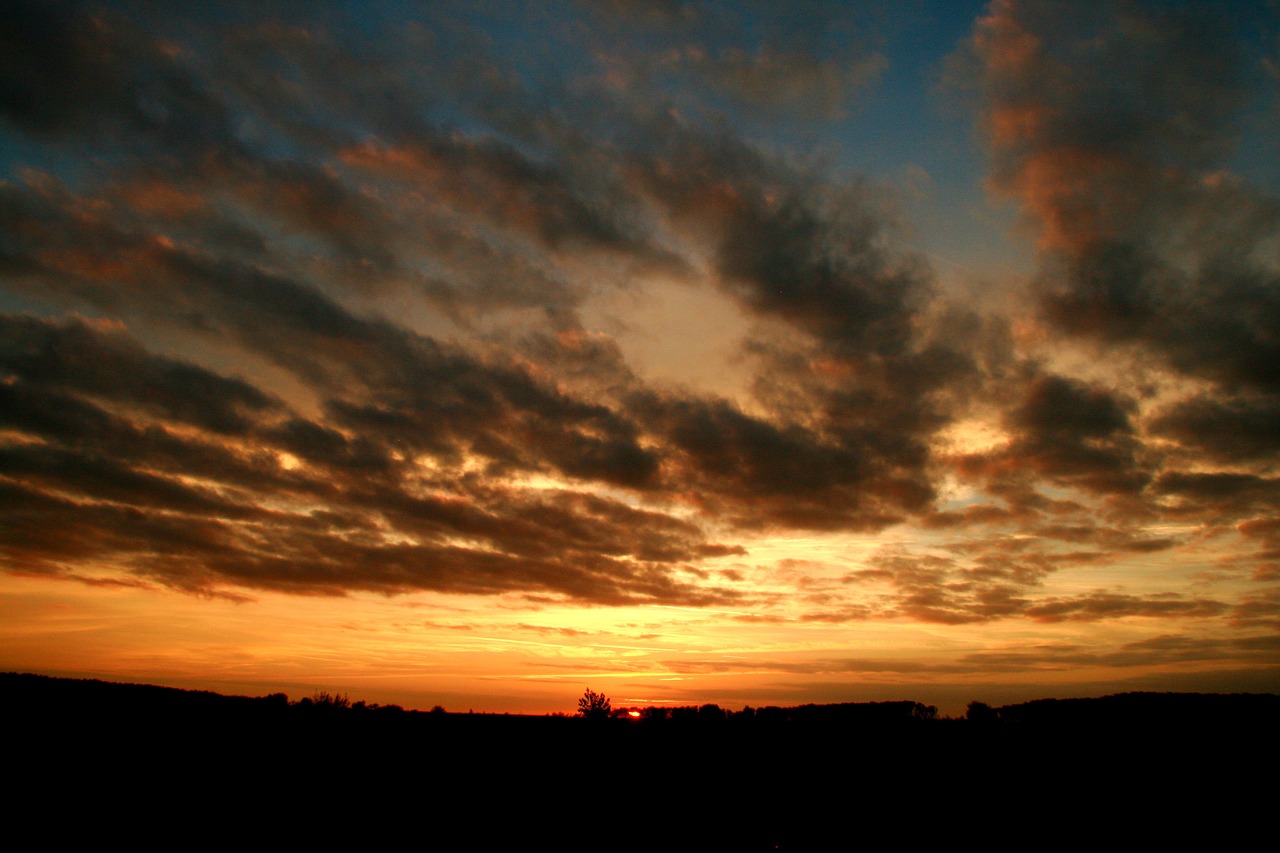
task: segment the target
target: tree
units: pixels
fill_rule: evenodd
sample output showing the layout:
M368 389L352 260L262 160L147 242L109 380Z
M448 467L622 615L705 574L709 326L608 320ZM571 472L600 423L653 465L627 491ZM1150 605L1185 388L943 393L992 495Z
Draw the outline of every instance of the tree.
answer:
M605 694L595 692L588 688L578 702L578 716L588 719L594 719L601 720L609 718L611 711L611 702Z
M642 717L645 721L662 722L667 721L669 714L669 709L657 706L647 706L642 711Z
M938 707L931 705L927 705L917 702L913 705L911 715L914 720L928 720L930 721L938 719Z
M967 705L966 717L967 721L987 725L998 722L1000 718L999 711L984 702L976 701L972 701Z

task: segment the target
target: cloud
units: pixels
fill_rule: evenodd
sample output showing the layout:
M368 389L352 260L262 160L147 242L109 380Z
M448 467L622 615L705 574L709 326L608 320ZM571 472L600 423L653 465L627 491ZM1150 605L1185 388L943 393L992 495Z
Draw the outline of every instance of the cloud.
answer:
M1111 528L1095 524L1085 516L1080 524L1034 522L1017 526L1012 533L998 527L985 535L973 529L964 537L939 542L927 550L902 545L881 547L865 561L865 566L850 572L842 579L846 590L805 617L808 621L852 621L898 617L948 626L1025 618L1043 622L1097 621L1128 616L1181 618L1226 615L1230 604L1218 600L1167 593L1141 595L1101 589L1086 594L1053 595L1055 574L1118 563L1139 555L1168 550L1180 544L1177 539L1152 537L1123 527Z
M705 506L745 526L879 527L928 505L927 438L947 417L927 396L968 365L962 353L920 340L915 319L931 297L927 273L910 257L886 248L881 220L856 183L837 190L742 141L687 124L657 149L631 144L604 161L582 142L555 134L509 143L492 132L450 132L396 101L375 114L350 95L367 81L325 73L320 61L343 47L321 28L298 33L255 24L213 31L230 48L252 39L277 39L298 77L290 86L270 75L250 87L250 71L267 58L256 48L218 68L216 84L242 124L299 88L315 92L304 127L276 121L275 137L211 146L192 178L164 174L137 180L154 199L159 177L175 180L168 197L191 199L176 231L162 208L80 193L42 175L6 188L0 206L20 239L7 259L27 292L136 316L146 324L180 325L218 346L231 346L295 375L319 394L329 425L276 424L271 435L284 449L317 462L321 454L378 465L387 443L446 458L483 456L494 471L544 471L686 499L691 490L707 496ZM659 236L688 222L700 196L720 206L703 224L715 282L757 316L785 331L776 356L761 346L761 373L806 348L813 380L796 388L784 411L752 415L721 399L683 399L618 371L612 399L589 403L518 366L356 311L352 279L408 281L462 317L468 308L537 305L573 331L581 288L559 283L573 257L603 251L640 267L691 270ZM453 243L453 235L492 234L446 253L431 273L410 272L420 257L399 214L406 193L421 200L410 219L433 249ZM390 140L339 132L335 104ZM304 250L313 236L347 267L324 267ZM286 138L324 165L304 164L274 153ZM660 127L639 115L627 118L646 142ZM478 107L477 120L489 120L491 105ZM715 203L716 184L732 187ZM357 296L381 286L360 283Z
M939 529L992 530L989 538L973 538L975 553L998 554L1001 531L1091 545L1100 561L1185 546L1260 528L1275 511L1271 467L1278 446L1272 424L1277 398L1275 339L1280 273L1272 242L1280 205L1272 189L1235 149L1255 99L1272 90L1244 33L1274 26L1274 15L1257 8L1228 10L1214 4L1021 3L994 2L976 24L969 55L982 129L991 158L990 188L1017 203L1038 238L1038 270L1027 283L1042 361L1025 360L986 386L1001 411L1002 436L984 449L947 458L958 479L988 496L934 516ZM1126 616L1226 616L1229 600L1196 594L1156 599L1101 589L1088 595L1029 596L1023 615L1037 619L1096 619ZM1222 564L1249 563L1255 581L1267 582L1266 550ZM973 598L953 595L943 613L982 614ZM1089 381L1072 374L1062 353L1095 361Z
M1154 617L1204 617L1215 616L1227 611L1230 607L1222 602L1209 599L1187 599L1171 594L1144 597L1097 591L1092 593L1072 598L1055 598L1042 600L1026 610L1027 615L1039 621L1052 622L1071 620L1091 621L1129 616Z
M0 316L0 371L42 390L67 391L92 397L115 397L173 420L184 422L215 432L229 434L244 433L258 415L280 407L279 402L245 381L223 377L188 363L157 357L145 351L124 334L99 331L84 321L56 324L38 320L29 316Z
M1138 405L1123 393L1046 371L1026 362L1020 368L988 382L988 390L1002 402L1002 440L981 451L951 455L944 460L961 480L978 482L987 494L1001 498L1006 505L970 505L962 511L952 510L932 517L928 523L943 527L966 523L1030 522L1055 507L1042 493L1044 487L1068 488L1109 499L1140 499L1151 480L1157 457L1145 445L1133 420ZM1081 505L1057 501L1058 510L1078 510Z
M166 43L134 27L127 16L96 4L73 2L50 4L20 0L10 5L0 30L0 51L6 83L0 95L0 113L20 128L46 137L74 139L85 133L141 138L173 151L207 143L231 145L225 111L219 101L205 90Z
M1259 514L1273 514L1280 503L1280 479L1249 473L1221 472L1169 472L1160 476L1153 485L1156 494L1173 499L1170 512L1223 522L1229 522Z
M825 529L880 528L906 512L925 505L930 495L928 485L913 470L894 470L892 460L877 459L866 447L829 441L798 427L782 427L744 413L725 403L650 394L633 398L630 408L651 431L663 436L674 486L713 513L722 514L737 524L752 527L779 525Z
M0 486L11 510L2 545L11 568L90 581L105 573L209 595L264 588L316 595L424 590L599 604L768 605L743 573L714 564L779 531L841 533L919 524L930 544L881 552L836 589L806 589L801 622L902 618L938 624L1170 616L1227 618L1217 595L1154 598L1110 589L1068 596L1049 588L1057 572L1181 548L1198 536L1243 538L1258 583L1274 581L1275 335L1275 198L1228 170L1231 120L1251 84L1235 37L1209 11L993 4L974 41L995 188L1019 201L1042 235L1032 319L980 314L956 303L906 241L882 189L763 128L783 116L796 137L855 108L885 67L876 17L859 5L815 3L781 13L766 4L563 4L564 22L523 6L499 29L469 4L425 3L406 18L378 7L356 27L337 7L305 12L270 2L219 4L218 14L146 4L14 4L0 27L2 130L15 152L0 183ZM724 390L659 382L627 358L620 294L642 302L653 286L711 290L741 341L723 366ZM1026 344L1031 325L1049 348L1086 340L1144 369L1087 371ZM955 439L976 419L994 436L978 446Z
M1280 592L1273 587L1247 596L1233 608L1233 623L1239 626L1263 628L1273 633L1270 637L1254 640L1260 649L1274 650L1276 632L1280 632Z
M1231 20L1212 4L1168 6L1147 3L1027 4L1000 2L979 22L974 39L984 97L983 121L993 156L993 187L1017 199L1039 228L1045 270L1036 285L1044 318L1065 333L1110 343L1140 345L1179 372L1217 382L1226 390L1251 390L1272 395L1280 388L1273 328L1280 317L1275 259L1262 248L1278 224L1276 197L1223 172L1236 136L1236 117L1254 85Z
M609 603L664 599L686 603L730 600L735 593L676 579L681 562L742 549L707 541L698 525L593 495L563 491L528 492L502 485L458 482L448 473L425 479L376 429L353 433L307 420L247 383L148 352L119 331L100 331L83 322L58 323L22 316L3 317L6 423L26 438L0 453L12 511L5 549L15 563L66 567L86 558L111 560L164 584L204 592L226 584L330 594L359 589L398 592L420 589L467 592L538 591ZM498 403L489 398L474 414L485 418ZM588 466L595 457L572 454L573 466ZM445 420L459 429L460 410ZM264 493L281 508L266 508Z
M1273 664L1275 655L1275 639L1198 637L1194 638L1176 635L1160 635L1147 639L1124 643L1113 651L1095 652L1084 646L1067 643L1038 644L1028 649L1016 651L989 651L966 655L959 666L981 672L1011 672L1088 667L1137 668L1192 662L1207 662Z
M714 112L726 111L748 124L763 116L805 121L831 121L844 118L852 105L877 83L888 62L878 49L880 22L861 4L819 2L800 4L783 11L767 3L717 4L713 3L645 4L607 2L590 4L612 86L626 87L634 97L645 98L654 90L674 92L681 109ZM645 36L639 50L634 36L639 29Z
M1173 439L1193 454L1207 454L1221 463L1243 463L1273 459L1280 450L1280 399L1263 395L1222 399L1206 394L1201 394L1178 402L1159 412L1147 426L1153 435Z

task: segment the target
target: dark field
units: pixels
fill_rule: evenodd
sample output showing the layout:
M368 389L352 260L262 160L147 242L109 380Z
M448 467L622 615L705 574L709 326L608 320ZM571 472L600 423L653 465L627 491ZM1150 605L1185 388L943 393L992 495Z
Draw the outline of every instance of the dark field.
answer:
M1127 694L1088 700L1047 700L973 712L968 720L926 719L911 702L816 706L727 714L711 706L656 721L429 713L345 702L235 697L154 687L9 674L0 676L0 707L4 708L10 822L34 823L55 837L181 844L193 839L233 844L402 846L430 850L723 850L1089 846L1192 842L1232 845L1274 841L1280 695Z

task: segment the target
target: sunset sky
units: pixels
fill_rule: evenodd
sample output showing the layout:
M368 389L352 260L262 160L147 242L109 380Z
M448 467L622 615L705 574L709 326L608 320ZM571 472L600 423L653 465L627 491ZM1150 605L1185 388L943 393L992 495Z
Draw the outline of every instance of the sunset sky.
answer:
M1139 690L1280 691L1280 5L1274 2L515 2L9 2L0 26L0 668L299 698L320 688L378 702L466 711L570 712L587 686L615 703L759 705L914 698L960 714L966 704Z

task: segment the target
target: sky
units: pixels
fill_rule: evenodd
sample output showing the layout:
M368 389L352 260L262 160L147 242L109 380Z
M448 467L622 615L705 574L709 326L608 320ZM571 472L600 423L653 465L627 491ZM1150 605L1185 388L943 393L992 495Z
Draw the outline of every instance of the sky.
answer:
M456 711L571 712L588 686L622 705L764 705L914 699L960 714L965 705L1140 690L1276 692L1280 675L1280 8L1275 2L588 2L10 2L0 29L0 668L245 693L336 691L373 702Z

